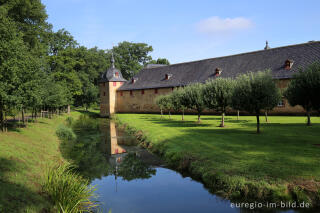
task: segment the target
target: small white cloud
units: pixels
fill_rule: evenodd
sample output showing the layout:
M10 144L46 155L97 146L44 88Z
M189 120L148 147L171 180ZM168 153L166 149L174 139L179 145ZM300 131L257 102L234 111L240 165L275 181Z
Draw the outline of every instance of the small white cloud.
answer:
M237 31L239 31L251 28L253 25L252 21L249 19L241 17L231 18L222 18L215 16L202 20L197 23L196 27L198 32L202 33L212 35L210 34L225 33L229 33Z

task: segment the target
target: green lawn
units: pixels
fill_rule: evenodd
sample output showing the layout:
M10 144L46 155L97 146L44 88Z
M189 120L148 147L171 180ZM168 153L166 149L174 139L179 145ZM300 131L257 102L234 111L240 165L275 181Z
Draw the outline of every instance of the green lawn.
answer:
M56 117L53 119L39 119L38 123L29 123L28 128L16 129L12 129L6 133L0 133L0 212L40 212L45 209L50 205L41 192L41 185L44 172L47 167L52 164L63 160L59 148L60 143L55 133L57 126L66 120L67 115ZM73 112L71 116L76 117L81 113Z
M171 120L166 116L161 120L160 115L144 114L117 114L117 118L123 124L125 123L137 130L142 130L148 141L151 141L156 150L161 150L166 160L170 163L176 161L180 161L183 165L183 159L191 159L191 170L193 170L205 179L206 174L210 173L215 174L221 174L225 176L245 179L246 181L263 182L269 184L283 184L281 185L294 184L304 186L308 185L313 190L319 190L320 176L320 146L314 144L320 144L320 117L312 117L313 126L309 127L306 126L306 117L301 117L269 116L269 123L265 123L264 117L260 118L262 124L261 129L261 134L256 134L256 118L252 116L242 116L238 122L235 117L229 116L226 117L226 127L222 128L218 127L220 123L220 117L216 116L202 116L201 124L196 123L197 116L193 115L189 115L185 116L185 121L181 121L181 116L177 115L172 116Z

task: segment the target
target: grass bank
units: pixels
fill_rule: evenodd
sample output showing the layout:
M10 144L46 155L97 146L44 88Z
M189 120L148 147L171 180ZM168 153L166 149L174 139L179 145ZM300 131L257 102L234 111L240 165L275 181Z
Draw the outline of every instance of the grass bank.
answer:
M116 120L129 131L135 134L140 139L141 144L162 156L170 166L181 171L187 172L195 178L202 180L209 189L228 198L236 200L259 201L289 201L308 202L320 206L320 117L312 117L313 126L306 127L306 117L287 117L281 116L269 117L269 123L265 123L262 118L261 134L255 134L256 129L255 117L247 116L242 116L239 121L234 117L230 116L226 117L226 128L219 128L220 116L203 116L201 124L196 123L196 116L190 115L185 116L185 121L181 121L181 116L175 114L171 119L165 118L161 119L160 115L144 114L116 114Z
M58 126L66 120L67 115L59 116L52 119L39 119L37 123L29 123L28 128L15 129L11 129L6 133L0 133L0 212L41 212L47 210L51 205L46 197L42 192L41 188L41 184L44 180L44 174L47 168L58 162L62 162L63 158L59 149L60 142L55 133ZM70 114L73 118L77 118L81 114L78 112L74 112Z

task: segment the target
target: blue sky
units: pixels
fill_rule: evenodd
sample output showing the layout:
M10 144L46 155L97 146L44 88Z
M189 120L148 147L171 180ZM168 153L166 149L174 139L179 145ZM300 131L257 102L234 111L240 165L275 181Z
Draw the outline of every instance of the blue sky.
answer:
M312 40L320 40L320 0L271 0L267 1L259 0L196 0L192 1L186 0L104 0L43 0L49 17L48 21L53 24L55 30L64 28L70 32L80 44L90 48L96 46L101 49L110 49L112 45L122 41L139 42L149 43L155 49L151 55L155 58L165 57L172 63L177 63L264 49L266 39L271 47L275 47L306 42Z

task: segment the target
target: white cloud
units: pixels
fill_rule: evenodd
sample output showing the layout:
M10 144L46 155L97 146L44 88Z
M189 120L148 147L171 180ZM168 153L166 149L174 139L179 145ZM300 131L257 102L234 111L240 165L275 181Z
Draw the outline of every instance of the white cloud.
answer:
M233 32L245 30L251 28L253 25L252 21L249 19L241 17L231 18L222 18L215 16L202 20L196 24L197 31L201 33L212 35L213 34L223 33L224 34L228 34Z

